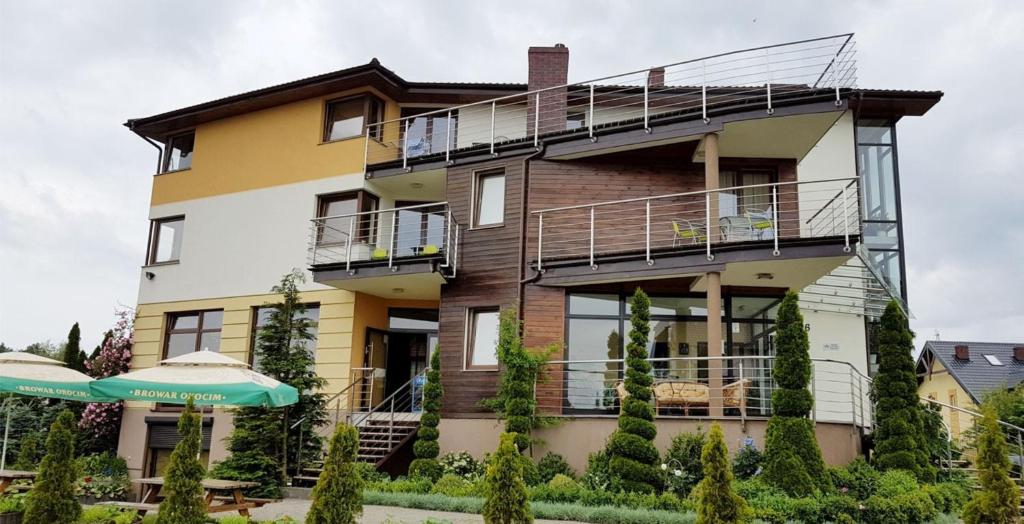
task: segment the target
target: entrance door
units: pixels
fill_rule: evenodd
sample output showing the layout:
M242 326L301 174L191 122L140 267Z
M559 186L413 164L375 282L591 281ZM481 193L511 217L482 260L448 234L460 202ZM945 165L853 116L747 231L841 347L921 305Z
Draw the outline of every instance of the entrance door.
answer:
M388 365L388 357L389 335L387 331L373 328L367 328L366 339L366 345L364 351L364 366L369 369L362 370L361 385L356 387L360 390L355 403L363 410L374 407L386 397L385 390L386 372Z

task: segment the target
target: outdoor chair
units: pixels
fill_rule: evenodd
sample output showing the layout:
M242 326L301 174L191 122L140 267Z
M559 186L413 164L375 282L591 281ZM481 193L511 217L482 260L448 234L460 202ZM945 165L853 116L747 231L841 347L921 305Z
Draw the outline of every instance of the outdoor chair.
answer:
M675 234L673 241L673 247L687 243L694 245L705 242L707 238L704 229L704 223L700 221L694 221L686 219L677 219L672 221L672 227Z

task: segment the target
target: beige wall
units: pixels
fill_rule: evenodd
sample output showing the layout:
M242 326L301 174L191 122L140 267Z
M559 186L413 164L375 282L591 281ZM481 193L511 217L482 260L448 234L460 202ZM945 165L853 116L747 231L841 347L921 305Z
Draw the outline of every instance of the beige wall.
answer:
M926 374L918 389L919 396L933 399L969 410L978 412L979 408L949 372L937 359L933 364L931 373ZM960 440L963 433L973 427L973 416L943 407L941 407L941 414L953 439Z
M533 436L541 440L543 444L533 446L532 455L536 461L549 451L561 454L577 473L582 473L586 468L588 455L603 449L608 438L617 429L617 420L613 418L588 418L584 419L568 419L558 426L537 430ZM441 420L439 441L442 454L458 451L467 451L479 459L496 449L503 424L495 419L459 419L447 418ZM826 463L830 465L847 464L860 454L860 437L852 426L844 424L818 423L816 427L816 435ZM720 420L727 444L733 453L741 446L747 436L752 437L759 449L764 449L765 420L747 421L745 429L739 420ZM687 419L657 419L656 424L658 433L654 443L662 454L670 446L672 437L682 432L695 432L699 428L707 431L710 424L706 421Z

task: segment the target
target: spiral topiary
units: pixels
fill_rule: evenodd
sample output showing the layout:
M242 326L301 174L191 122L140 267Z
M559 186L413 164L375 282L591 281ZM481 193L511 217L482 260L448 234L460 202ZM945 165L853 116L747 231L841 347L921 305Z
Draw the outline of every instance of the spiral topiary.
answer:
M653 443L657 431L653 422L655 414L651 405L653 380L651 376L651 365L647 359L647 346L649 334L650 300L641 289L637 288L631 299L631 325L630 340L627 349L624 387L628 395L622 400L617 431L611 436L606 449L609 459L612 488L621 491L650 493L660 488L662 475L656 466L661 458Z
M441 384L440 361L440 352L436 347L432 354L430 367L426 375L427 380L423 393L423 413L420 420L420 426L417 432L417 439L414 445L414 452L415 458L410 465L409 472L410 476L428 478L435 481L442 475L442 467L437 461L440 451L438 442L439 434L440 411L442 407L443 389Z

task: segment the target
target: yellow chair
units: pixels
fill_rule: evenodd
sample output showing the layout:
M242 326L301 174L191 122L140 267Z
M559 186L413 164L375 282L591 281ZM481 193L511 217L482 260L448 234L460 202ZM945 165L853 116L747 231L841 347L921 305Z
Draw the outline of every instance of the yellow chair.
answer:
M431 244L426 244L428 245L421 246L419 250L419 255L434 255L440 252L439 246Z
M705 242L707 237L703 229L703 223L684 219L672 220L672 226L675 236L673 239L673 248L687 240L693 245Z
M371 260L383 260L388 258L389 254L388 250L378 247L374 248L371 254Z

